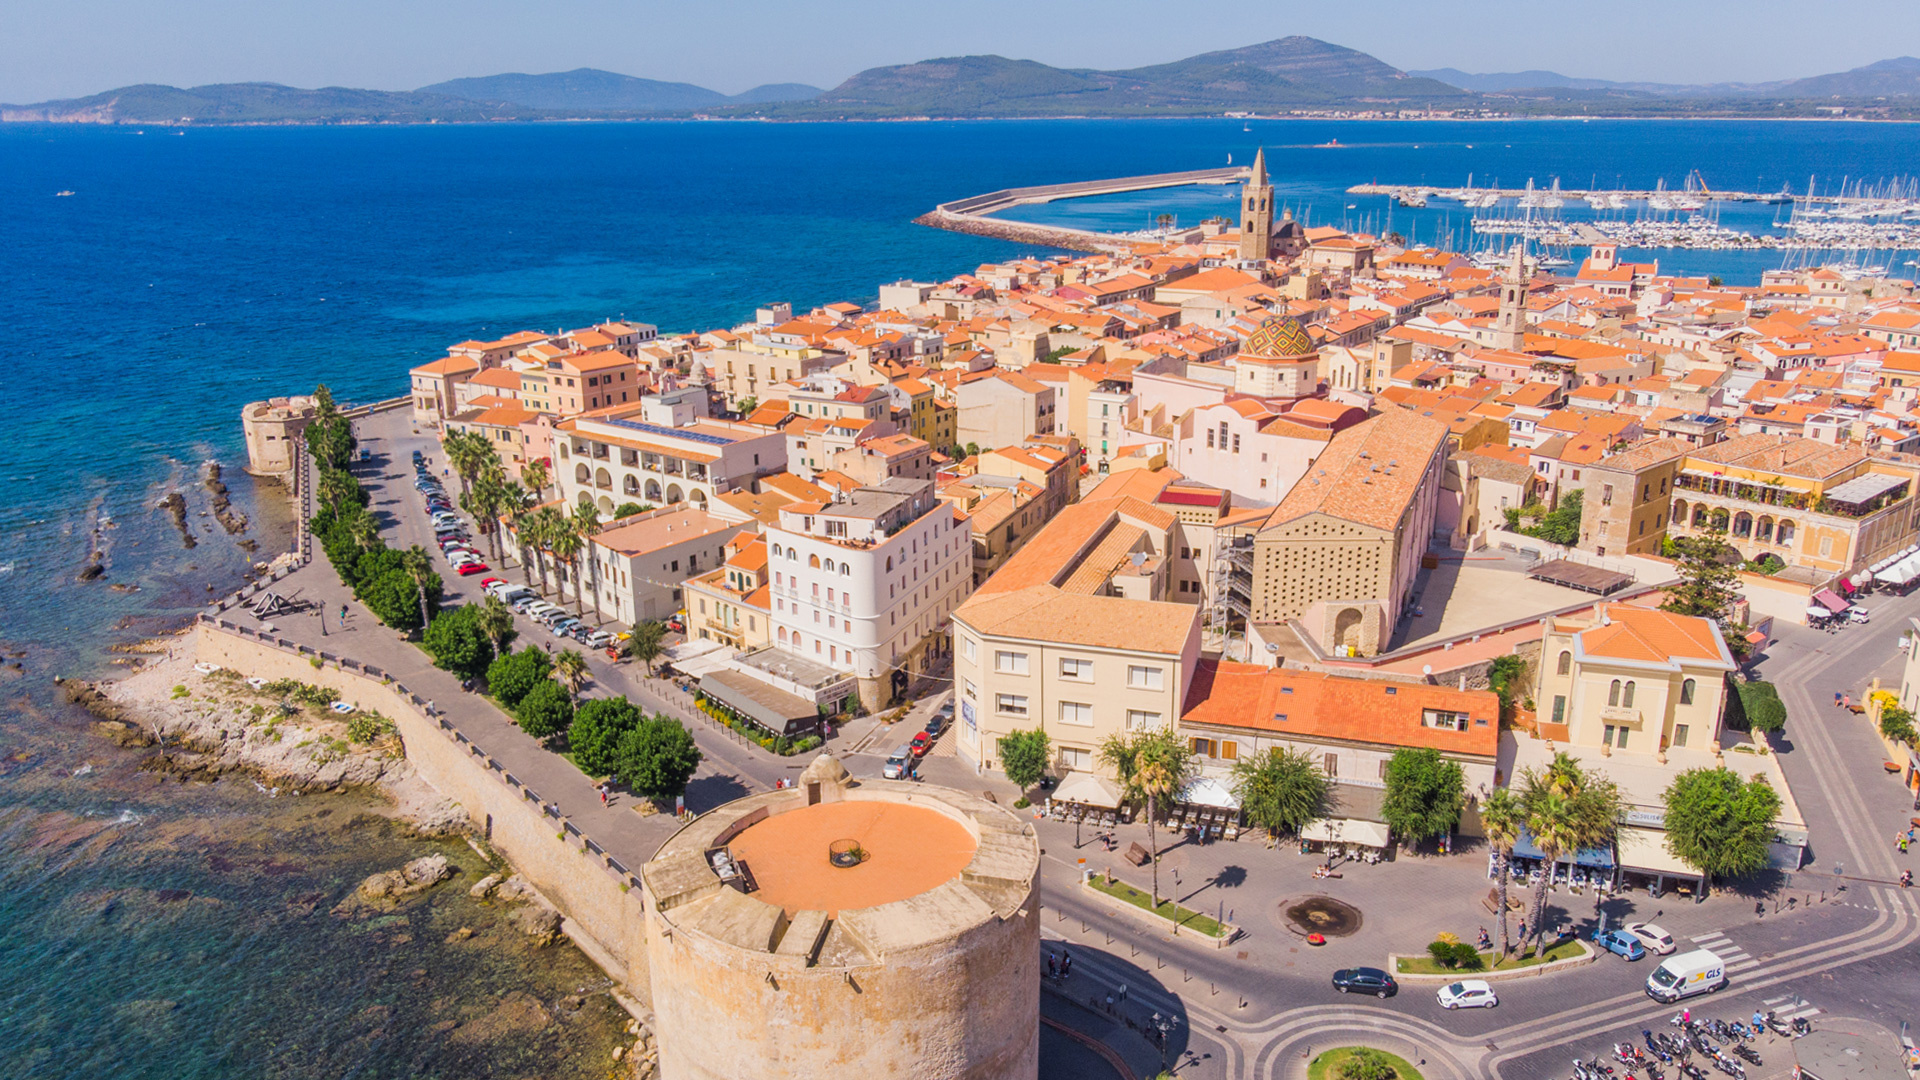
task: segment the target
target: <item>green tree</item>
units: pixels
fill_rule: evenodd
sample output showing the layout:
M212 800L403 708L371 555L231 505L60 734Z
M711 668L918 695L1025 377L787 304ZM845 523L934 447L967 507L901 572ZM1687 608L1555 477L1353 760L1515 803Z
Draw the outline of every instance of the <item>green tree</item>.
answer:
M1147 809L1146 823L1153 863L1152 896L1154 908L1159 905L1157 850L1159 809L1184 788L1197 770L1197 763L1177 732L1168 727L1157 730L1111 735L1100 745L1099 756L1102 762L1113 768L1129 798L1144 801Z
M540 575L540 588L543 593L547 591L548 581L546 556L550 545L565 529L565 518L552 506L543 506L528 515L522 529L522 541L533 551Z
M523 731L538 739L545 740L564 731L568 731L575 718L575 710L571 699L564 687L550 679L542 679L523 696L513 711Z
M584 591L580 572L579 557L585 544L575 530L571 519L561 516L556 510L553 520L554 533L546 538L548 550L571 569L571 579L574 587L576 603L576 615L584 616ZM559 597L564 598L564 590Z
M415 626L425 626L431 619L428 601L428 582L432 582L436 599L443 587L441 580L433 569L432 561L425 549L418 545L414 545L400 555L400 565L414 584L419 612L419 621Z
M649 799L666 800L682 795L703 758L693 737L679 721L656 714L640 721L637 725L620 736L616 752L618 774L633 792Z
M1562 750L1544 770L1522 770L1519 799L1527 828L1549 867L1566 855L1612 843L1624 807L1617 787L1601 773L1588 774L1578 761ZM1530 913L1532 939L1538 947L1543 930L1546 895L1551 875L1542 873L1536 883Z
M1459 763L1447 760L1436 749L1403 747L1395 750L1387 765L1382 816L1393 832L1409 843L1447 834L1457 825L1465 802L1465 777Z
M496 596L487 596L480 603L474 617L476 627L486 635L495 655L501 655L517 634L514 626L513 611Z
M1511 708L1527 691L1527 665L1525 660L1516 654L1508 654L1496 658L1491 662L1488 675L1489 686L1500 698L1503 711Z
M1024 792L1040 782L1051 759L1050 738L1044 730L1025 731L1016 729L995 741L1004 774Z
M1249 821L1253 824L1267 829L1272 836L1295 833L1310 822L1324 816L1328 786L1324 768L1305 752L1288 747L1273 747L1259 753L1240 758L1233 767L1231 784Z
M554 662L554 672L567 687L570 694L577 698L580 689L589 677L590 672L584 656L578 651L564 647L556 656Z
M1584 491L1577 489L1562 496L1558 505L1542 517L1537 525L1519 530L1524 534L1535 537L1556 545L1573 546L1579 542L1579 525L1582 514Z
M1879 730L1884 737L1910 746L1915 744L1916 734L1913 713L1899 705L1889 702L1882 706L1879 722Z
M323 470L332 469L343 470L348 467L357 444L352 432L351 421L341 414L329 389L322 383L315 390L316 413L305 430L305 440L317 466Z
M356 596L380 622L398 631L406 632L422 627L421 614L424 608L416 603L417 589L413 578L402 569L392 569L360 584L355 591Z
M1509 922L1509 866L1523 820L1523 809L1511 789L1503 787L1491 791L1481 805L1480 816L1487 841L1495 856L1496 866L1500 956L1510 955Z
M596 622L603 621L598 586L598 561L595 555L593 539L600 527L600 513L593 503L583 502L576 506L570 524L581 545L581 553L590 572L595 604ZM579 562L576 560L576 596L578 600L581 582L577 574Z
M499 655L488 667L486 677L489 692L502 706L511 711L539 684L551 682L550 675L553 664L551 657L542 649L529 645L516 652Z
M477 621L477 608L473 605L464 605L449 611L442 612L429 623L422 638L422 644L436 666L466 678L482 677L493 658L492 646Z
M757 409L759 403L756 397L750 395L739 400L736 405L736 411L743 416L748 415Z
M572 722L568 729L568 742L576 764L591 777L611 775L620 765L618 754L620 739L639 724L641 717L639 710L623 697L597 698L580 704L574 711Z
M621 504L614 510L613 519L618 520L644 513L651 508L647 505L629 501Z
M1734 686L1742 722L1746 730L1767 734L1783 730L1786 719L1786 708L1772 683L1757 680L1747 681L1735 680Z
M544 501L544 492L550 480L548 469L543 460L533 460L522 466L520 472L520 479L526 490L528 496L527 503L536 504Z
M1724 626L1730 617L1732 606L1738 595L1738 568L1741 562L1736 551L1716 534L1708 534L1673 538L1673 548L1681 582L1667 588L1662 610L1711 619Z
M623 647L626 655L643 662L648 674L653 674L655 661L663 652L663 640L666 629L663 623L655 621L637 623Z
M1702 768L1685 770L1670 784L1665 794L1666 843L1671 853L1701 871L1708 886L1717 878L1737 877L1766 867L1782 800L1760 773L1746 783L1728 768Z

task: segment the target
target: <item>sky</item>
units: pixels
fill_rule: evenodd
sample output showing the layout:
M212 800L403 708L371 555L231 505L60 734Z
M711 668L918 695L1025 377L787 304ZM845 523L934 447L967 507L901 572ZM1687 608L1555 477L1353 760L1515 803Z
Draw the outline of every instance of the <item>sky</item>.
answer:
M1152 0L972 0L964 4L900 0L521 0L0 0L0 101L16 103L81 96L143 81L185 86L240 80L401 90L463 76L596 68L734 93L767 82L801 82L829 88L863 68L949 55L992 53L1068 67L1123 68L1300 33L1364 51L1402 69L1452 67L1471 72L1546 69L1577 77L1684 83L1797 79L1920 51L1920 4L1910 0L1854 0L1841 17L1801 0L1612 0L1603 4L1543 5L1534 0L1377 0L1343 3L1261 0L1203 5Z

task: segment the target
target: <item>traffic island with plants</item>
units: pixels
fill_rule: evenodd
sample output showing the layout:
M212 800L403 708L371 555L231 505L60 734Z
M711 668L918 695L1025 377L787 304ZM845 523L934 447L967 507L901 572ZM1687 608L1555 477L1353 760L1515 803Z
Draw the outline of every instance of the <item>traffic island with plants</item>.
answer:
M1397 975L1446 978L1466 974L1483 977L1551 965L1566 961L1587 961L1596 955L1577 939L1560 942L1547 949L1544 955L1532 950L1525 950L1500 960L1497 950L1481 951L1449 934L1444 933L1427 947L1426 955L1391 957L1394 971Z
M773 732L761 725L743 716L726 704L700 693L696 693L696 707L712 719L744 736L763 749L782 756L792 756L815 750L822 746L823 741L819 735L808 735L795 738Z
M1216 918L1180 905L1169 899L1163 899L1155 907L1150 893L1122 882L1108 874L1088 874L1084 882L1089 889L1138 911L1142 915L1154 915L1164 920L1178 933L1195 933L1223 943L1232 936L1232 925L1220 923Z
M1316 1056L1308 1065L1308 1080L1422 1080L1420 1072L1404 1058L1375 1048L1351 1046L1330 1049Z

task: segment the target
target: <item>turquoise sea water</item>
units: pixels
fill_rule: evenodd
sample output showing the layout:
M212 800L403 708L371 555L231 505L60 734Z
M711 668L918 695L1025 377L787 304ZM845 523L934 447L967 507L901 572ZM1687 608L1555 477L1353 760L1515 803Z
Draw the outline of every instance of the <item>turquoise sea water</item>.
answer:
M551 1001L577 973L500 948L497 955L440 944L466 912L463 889L373 931L298 912L302 896L328 894L434 846L265 795L233 781L210 788L156 785L49 699L49 673L104 671L105 645L160 629L235 582L251 556L212 528L196 478L203 460L239 463L241 404L326 383L361 402L403 393L406 369L464 338L627 315L673 330L735 323L763 301L869 300L883 280L945 277L1026 249L910 224L934 203L996 188L1246 162L1263 143L1282 200L1313 220L1385 225L1385 202L1344 196L1352 182L1548 183L1675 187L1697 166L1715 186L1764 190L1910 172L1920 129L1896 125L1630 122L1414 123L1253 122L1220 120L778 125L688 123L192 130L0 125L0 323L9 329L10 362L0 366L0 666L0 708L0 952L0 1078L101 1074L167 1077L576 1075L589 1064L565 1053L606 1034L580 1020L532 1030L512 1011L470 1040L407 1038L453 1018L471 1022L527 980ZM1196 189L1028 208L1031 218L1135 229L1163 209L1189 220L1231 205L1231 191ZM1661 253L1663 266L1751 282L1777 255ZM284 511L233 468L226 473L267 554L286 541ZM154 502L182 487L199 545L188 551ZM74 582L104 510L107 580ZM1430 239L1445 216L1394 211L1396 227Z

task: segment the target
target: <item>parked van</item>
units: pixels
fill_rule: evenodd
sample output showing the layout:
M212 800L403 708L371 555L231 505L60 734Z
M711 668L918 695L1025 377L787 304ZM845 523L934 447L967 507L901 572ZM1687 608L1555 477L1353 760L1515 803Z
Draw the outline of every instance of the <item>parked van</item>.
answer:
M901 746L884 761L882 773L884 779L909 779L912 769L912 753L911 744Z
M1665 1004L1698 994L1716 991L1728 985L1724 962L1708 949L1698 949L1671 957L1663 962L1650 974L1645 987L1647 995Z

